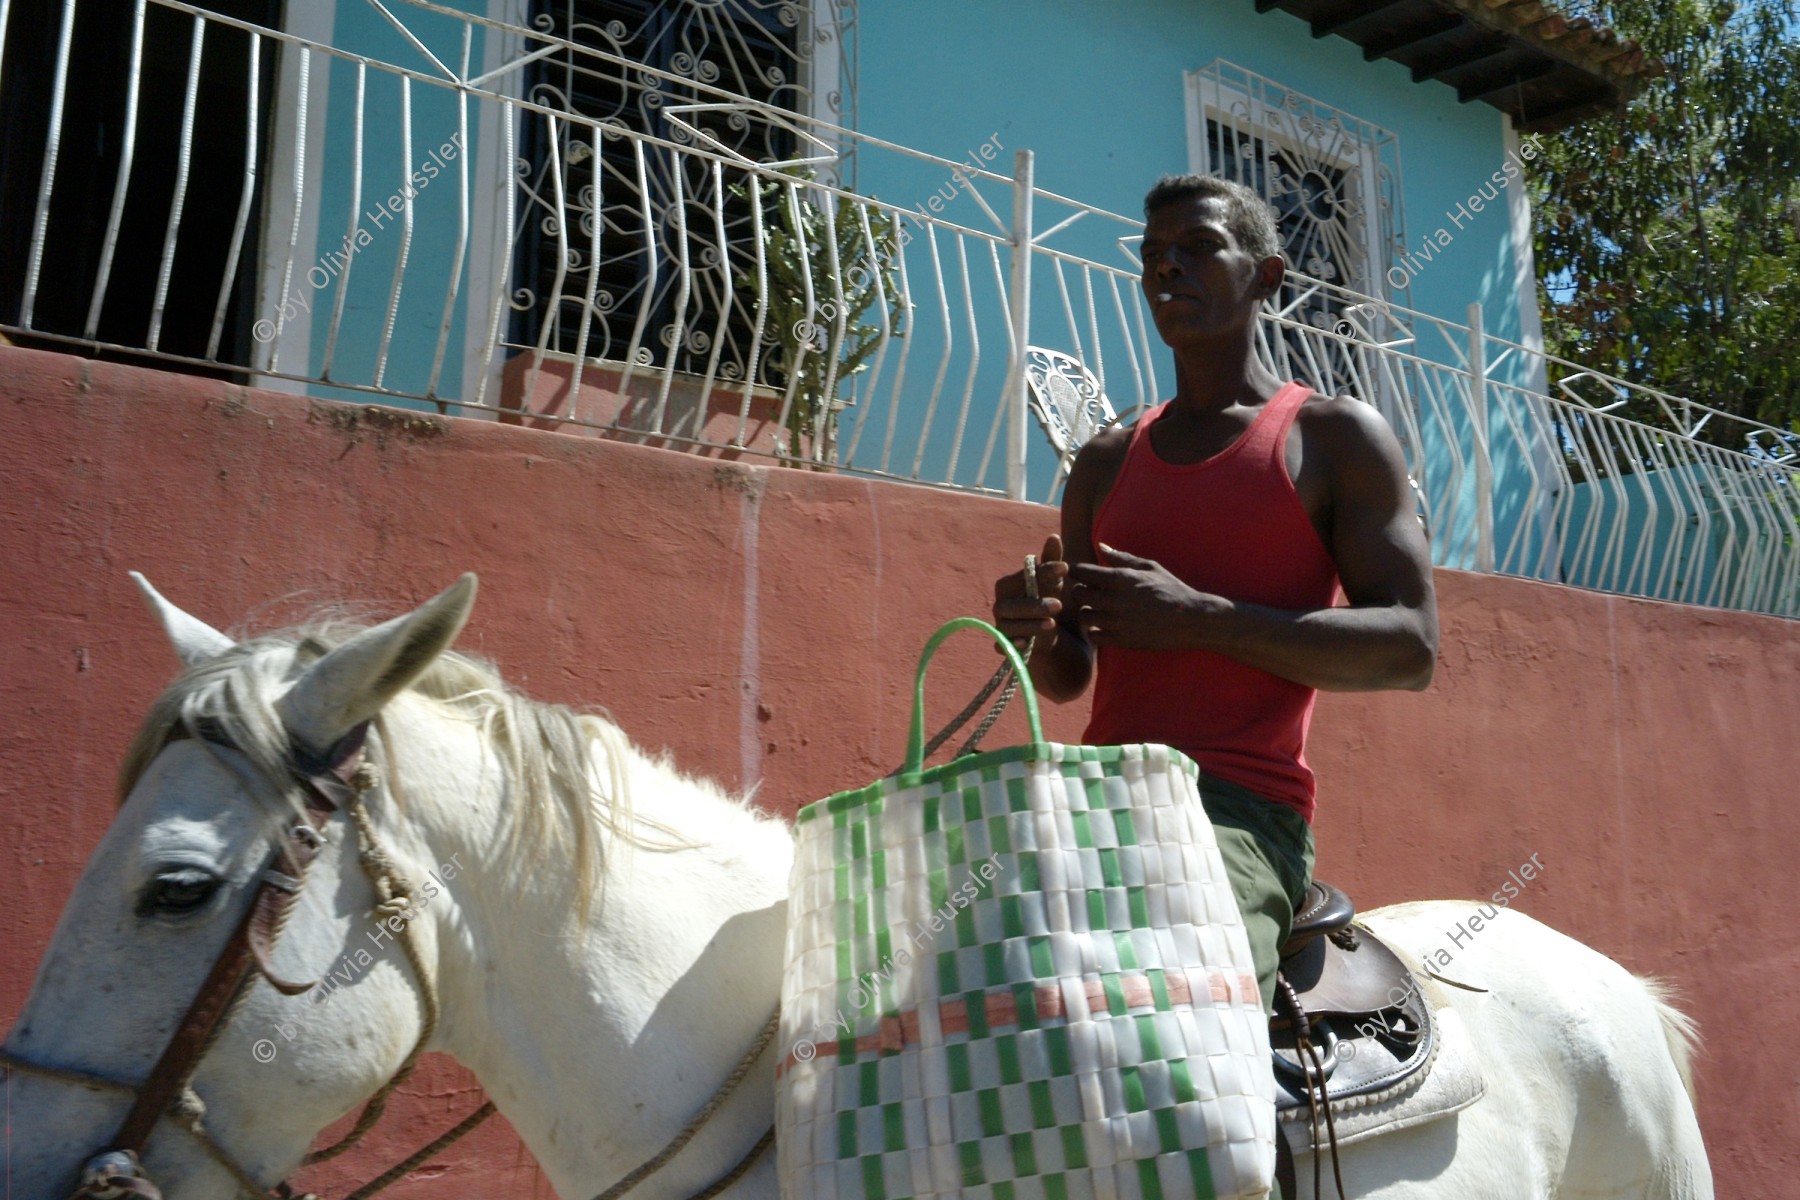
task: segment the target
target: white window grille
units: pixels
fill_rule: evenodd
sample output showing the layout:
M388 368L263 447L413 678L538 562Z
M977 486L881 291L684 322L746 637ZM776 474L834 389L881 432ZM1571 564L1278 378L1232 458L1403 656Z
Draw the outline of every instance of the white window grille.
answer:
M1242 182L1262 194L1275 209L1292 268L1330 287L1376 298L1402 299L1386 275L1405 245L1398 140L1393 133L1228 62L1219 60L1186 76L1190 170Z
M1273 370L1329 394L1347 394L1374 404L1397 430L1411 457L1415 452L1401 408L1406 388L1372 356L1374 346L1405 344L1411 338L1383 301L1407 304L1404 271L1389 273L1405 245L1398 138L1393 133L1221 59L1186 75L1188 144L1191 171L1243 182L1273 206L1291 270L1273 306L1276 322L1263 328L1261 349Z
M748 199L729 190L742 179L712 173L703 160L595 131L582 121L678 143L703 142L754 163L803 162L822 181L850 183L848 161L796 122L765 116L771 109L840 124L854 120L853 2L825 0L532 0L533 24L573 45L653 68L653 72L621 73L572 48L534 62L528 97L576 120L527 117L521 132L521 240L512 342L595 359L619 360L633 343L647 366L671 355L676 369L698 374L714 359L725 378L739 378L749 362L749 305L733 295L733 279L747 271L746 250L753 242ZM705 93L686 94L672 77L694 81ZM720 90L749 104L718 103Z

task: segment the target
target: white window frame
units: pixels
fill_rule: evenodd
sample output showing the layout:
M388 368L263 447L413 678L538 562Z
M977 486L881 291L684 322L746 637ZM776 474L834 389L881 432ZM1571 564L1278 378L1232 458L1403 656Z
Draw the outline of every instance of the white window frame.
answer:
M291 168L300 135L302 110L298 55L284 53L275 83L276 99L268 142L268 160L258 168L266 173L280 163L280 173L269 175L258 252L255 320L267 320L278 326L278 333L269 343L252 342L250 385L266 390L307 395L310 382L257 373L257 368L295 369L293 364L309 365L313 313L294 307L292 319L280 317L281 308L296 288L306 291L305 273L317 260L320 234L318 206L302 199L297 229ZM322 166L330 88L329 59L316 56L306 84L304 165L308 182ZM335 22L336 0L322 0L317 4L283 5L281 31L315 44L331 45ZM294 234L291 277L288 268L290 231ZM274 46L264 46L264 53L276 52Z
M1190 172L1202 175L1213 175L1205 124L1209 117L1230 129L1250 134L1301 159L1322 157L1316 151L1295 145L1270 115L1275 109L1260 96L1234 86L1221 77L1221 67L1248 76L1252 74L1223 59L1216 59L1207 66L1184 74L1186 131ZM1347 137L1342 144L1350 153L1324 155L1325 160L1356 177L1364 200L1359 251L1363 260L1359 265L1368 284L1367 294L1379 299L1396 299L1396 291L1385 277L1378 250L1386 236L1379 213L1378 149L1371 143ZM1275 80L1264 80L1270 86L1298 95ZM1290 262L1292 268L1307 274L1306 264ZM1248 114L1249 128L1240 127L1240 114ZM1346 278L1330 282L1349 287Z

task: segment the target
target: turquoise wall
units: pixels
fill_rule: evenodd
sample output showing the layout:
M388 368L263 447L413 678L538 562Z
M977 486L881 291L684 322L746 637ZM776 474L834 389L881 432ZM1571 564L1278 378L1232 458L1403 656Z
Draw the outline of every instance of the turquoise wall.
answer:
M456 255L460 204L458 172L467 165L472 193L480 102L468 104L467 155L442 163L441 147L461 131L457 95L451 87L411 81L411 141L402 140L401 78L388 70L367 69L362 138L363 180L357 223L368 239L349 259L348 279L326 255L341 256L351 214L355 131L356 63L330 59L322 171L325 186L312 202L318 206L316 258L297 260L288 294L311 304L311 363L323 365L333 308L342 289L345 307L329 376L353 384L372 384L390 303L396 265L405 244L407 260L382 386L422 394L429 384ZM331 44L339 48L431 76L437 70L373 5L338 2ZM397 13L425 46L453 71L462 69L464 21L404 5ZM467 257L476 251L471 197L471 231L436 394L461 399L467 291ZM401 217L381 207L418 171L425 186L414 185L412 239L406 244ZM368 400L369 394L314 384L308 394L347 400ZM482 30L476 26L469 59L479 74L483 53ZM485 14L485 0L448 0L449 6ZM316 266L325 285L312 287L305 275ZM430 407L402 399L384 398L383 403L412 407ZM314 56L314 87L324 58ZM439 173L430 178L422 167L430 161Z
M1248 0L1150 0L1097 4L1080 0L865 0L858 10L859 128L875 136L955 160L997 131L1007 147L1035 150L1038 186L1126 215L1139 214L1144 193L1159 174L1188 169L1183 75L1220 57L1388 129L1399 136L1409 244L1435 229L1502 162L1502 115L1485 104L1460 105L1445 84L1413 84L1406 68L1388 61L1364 62L1360 49L1342 38L1313 39L1305 23L1283 13L1258 14ZM1491 307L1490 329L1503 336L1518 336L1508 221L1503 209L1490 208L1455 233L1455 241L1412 283L1415 307L1460 322L1474 299ZM943 181L870 154L859 168L859 189L903 204L931 193Z
M1655 595L1697 603L1721 604L1744 580L1723 565L1742 559L1745 545L1769 531L1755 529L1743 514L1720 502L1713 473L1692 465L1631 473L1609 482L1573 484L1567 499L1568 517L1560 564L1563 582L1603 590Z
M1416 248L1442 226L1453 236L1410 281L1412 307L1461 323L1472 300L1482 301L1491 333L1519 337L1511 224L1503 201L1455 227L1446 217L1503 162L1502 116L1484 104L1460 105L1444 84L1416 85L1397 63L1364 61L1358 48L1341 38L1313 39L1304 23L1283 13L1258 14L1248 0L905 0L864 0L858 11L858 124L861 132L957 161L987 143L1001 152L981 165L1008 174L1014 149L1034 150L1038 187L1126 215L1139 213L1143 193L1159 174L1187 170L1184 73L1222 58L1387 129L1398 135L1407 243ZM974 303L979 327L952 330L950 355L934 309L908 333L905 393L890 469L910 475L927 397L944 374L921 473L942 479L956 453L955 481L997 487L1005 480L997 454L979 475L1005 373L1008 332L992 263L978 246L965 302L960 260L947 256L952 312ZM346 382L371 382L402 238L397 216L379 227L366 216L460 126L454 91L414 82L411 150L401 146L398 80L388 72L369 71L361 210L369 241L354 257L350 276L313 289L304 280L316 260L296 262L293 288L312 304L312 360L321 363L337 290L346 290L346 312L330 375ZM384 384L399 391L425 391L456 250L458 181L445 170L414 198L415 226ZM1032 340L1106 367L1108 394L1135 399L1125 338L1103 293L1101 345L1068 326L1056 280L1040 258L1034 277ZM355 67L335 60L330 71L316 255L340 246L348 221ZM994 228L940 166L867 149L857 159L856 189L907 208L947 193L942 216L976 227ZM340 2L332 38L338 47L430 73L432 67L372 6ZM1088 220L1054 238L1053 246L1105 263L1123 265L1116 226ZM440 59L454 67L462 62L462 22L408 7L403 18ZM461 398L467 276L454 308L438 393ZM846 445L865 413L871 420L854 453L856 465L873 466L885 441L887 410L861 403L845 416ZM1442 474L1453 442L1468 456L1470 431L1460 419L1426 429L1427 475ZM1043 499L1055 481L1055 457L1034 429L1029 495ZM1523 448L1496 433L1495 479L1521 479ZM924 245L916 239L905 253L915 290L935 290ZM1156 399L1172 388L1172 364L1152 331ZM465 156L473 170L479 105L472 102ZM1449 534L1465 532L1474 507L1463 498ZM1505 505L1497 505L1496 540L1510 536ZM356 394L315 384L313 394L351 398ZM1425 342L1424 353L1450 362L1441 344ZM989 199L1007 219L1004 194L990 188ZM480 64L484 45L478 28L470 58ZM981 341L979 362L968 354L971 333ZM902 346L896 343L887 368L890 383ZM459 0L466 10L485 11L483 0Z
M1222 58L1384 128L1398 135L1407 244L1416 248L1442 226L1452 237L1410 281L1410 306L1460 324L1474 300L1483 303L1487 330L1514 341L1520 337L1515 255L1504 197L1457 225L1449 217L1503 162L1503 116L1487 104L1458 104L1453 89L1438 83L1415 84L1399 63L1364 61L1360 49L1342 38L1314 39L1304 22L1282 13L1259 14L1248 0L1144 0L1102 4L1073 0L869 0L858 8L859 129L877 137L956 160L995 136L1008 153L990 168L1009 174L1011 150L1032 149L1038 187L1125 215L1140 214L1143 194L1160 174L1188 170L1184 74ZM857 165L857 190L909 208L946 183L942 168L871 150ZM1069 350L1060 296L1039 270L1033 293L1033 342ZM1113 227L1061 234L1053 244L1107 263L1120 263ZM1468 452L1469 430L1461 424L1426 432L1428 459L1442 471L1453 438ZM1501 439L1494 449L1496 478L1517 478L1523 448ZM980 227L987 219L965 194L944 208L944 217ZM1031 495L1043 495L1053 466L1047 452L1033 463ZM1157 344L1157 377L1166 396L1174 375L1166 349ZM1429 358L1453 362L1436 338L1422 344ZM983 369L981 385L998 389L1000 376ZM1496 377L1522 383L1513 363ZM1004 353L1004 331L996 328L994 341ZM1456 507L1473 520L1467 499Z

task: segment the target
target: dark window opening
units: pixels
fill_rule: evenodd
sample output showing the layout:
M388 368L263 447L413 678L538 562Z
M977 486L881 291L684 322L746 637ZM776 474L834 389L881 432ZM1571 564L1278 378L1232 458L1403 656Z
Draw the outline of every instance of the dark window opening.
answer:
M146 10L139 73L133 80L133 22L128 6L90 2L75 5L59 141L28 331L13 334L15 343L67 350L70 343L31 332L148 349L154 323L159 353L247 367L250 359L268 144L267 122L276 76L277 43L260 43L258 113L250 113L250 32L206 21L179 229L169 258L166 291L158 319L156 302L181 155L182 128L196 17L150 4ZM0 97L0 324L23 325L56 76L63 10L51 4L14 4L9 13ZM105 290L91 333L89 321L127 135L127 109L134 85L138 105L130 171ZM257 120L259 170L236 268L226 279L246 168L247 120ZM282 0L215 0L202 6L227 16L278 29ZM242 380L244 371L176 363L128 350L98 348L96 357ZM224 298L216 350L212 333Z
M1245 184L1267 199L1275 210L1278 230L1291 268L1341 287L1354 287L1364 264L1350 261L1346 223L1355 211L1349 191L1354 179L1349 168L1304 166L1278 144L1228 129L1212 118L1207 119L1207 146L1211 173ZM1288 313L1291 319L1324 329L1334 329L1346 304L1341 298L1316 290ZM1290 279L1280 298L1283 309L1291 307L1302 286Z
M510 341L592 359L624 360L637 340L639 361L702 375L716 353L721 377L741 378L748 365L756 297L741 284L754 265L750 203L741 193L748 174L727 165L716 179L711 159L644 144L641 171L636 144L626 136L596 136L592 127L527 112L521 119L520 237L515 265L517 296ZM536 0L533 14L556 36L791 112L801 102L796 75L802 29L781 19L793 6L769 2L717 5L681 0ZM686 91L679 83L624 69L595 56L564 49L535 63L527 97L554 110L677 143L686 136L666 110L687 103L719 103L717 94ZM781 161L795 156L794 132L764 118L714 110L678 118L755 162ZM688 265L688 294L682 303L682 263ZM553 162L562 172L560 213Z

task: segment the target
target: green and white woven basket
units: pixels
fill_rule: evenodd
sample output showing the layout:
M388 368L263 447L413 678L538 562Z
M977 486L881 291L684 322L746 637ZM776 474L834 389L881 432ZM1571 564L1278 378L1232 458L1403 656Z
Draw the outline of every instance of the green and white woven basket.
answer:
M800 814L790 900L777 1096L777 1127L783 1200L878 1200L955 1195L990 1200L1148 1199L1264 1196L1273 1177L1274 1096L1267 1031L1245 933L1198 791L1196 764L1168 746L1074 746L1045 743L1031 687L1024 691L1033 742L922 769L924 673L934 651L952 631L979 627L998 640L1025 678L1015 650L986 623L964 617L938 630L919 662L906 767L892 778L809 805Z

